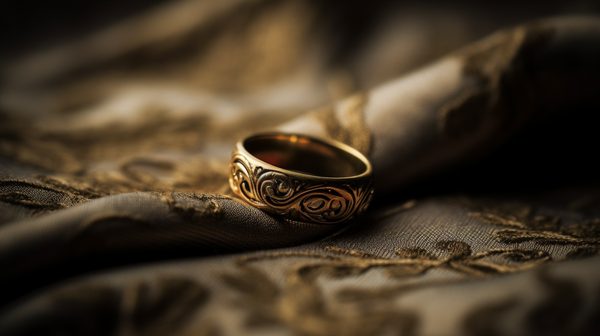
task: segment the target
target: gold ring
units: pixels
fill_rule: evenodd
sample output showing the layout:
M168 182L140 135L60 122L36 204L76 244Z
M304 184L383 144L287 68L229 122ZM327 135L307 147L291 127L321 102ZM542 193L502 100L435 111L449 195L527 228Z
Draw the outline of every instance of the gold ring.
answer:
M334 224L341 223L360 216L367 208L372 198L373 192L372 169L369 160L358 151L349 146L337 141L318 139L304 135L279 133L260 133L238 141L231 157L229 181L232 189L237 195L250 204L267 212L298 221L322 224Z

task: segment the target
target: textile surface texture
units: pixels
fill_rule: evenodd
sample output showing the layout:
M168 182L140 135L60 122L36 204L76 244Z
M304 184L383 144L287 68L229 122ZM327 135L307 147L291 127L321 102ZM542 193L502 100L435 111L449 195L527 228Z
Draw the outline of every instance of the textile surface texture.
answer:
M54 38L45 44L31 38L35 48L16 49L0 58L0 335L600 335L600 166L598 156L600 112L600 18L596 4L584 2L573 8L551 2L547 7L500 11L516 4L459 5L432 10L429 5L296 0L151 1L118 17L86 25L87 29L46 32ZM256 132L274 130L334 139L356 148L372 161L376 196L364 217L337 225L306 224L272 216L239 200L228 187L229 157L237 140Z

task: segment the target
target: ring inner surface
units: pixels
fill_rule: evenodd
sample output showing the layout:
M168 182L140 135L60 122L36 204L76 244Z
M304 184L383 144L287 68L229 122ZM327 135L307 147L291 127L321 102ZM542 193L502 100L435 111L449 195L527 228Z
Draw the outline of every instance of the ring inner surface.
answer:
M249 138L244 141L244 146L247 151L258 159L270 164L284 169L306 174L325 177L349 177L358 175L365 172L367 168L366 164L350 153L329 144L301 136L291 135L266 135Z

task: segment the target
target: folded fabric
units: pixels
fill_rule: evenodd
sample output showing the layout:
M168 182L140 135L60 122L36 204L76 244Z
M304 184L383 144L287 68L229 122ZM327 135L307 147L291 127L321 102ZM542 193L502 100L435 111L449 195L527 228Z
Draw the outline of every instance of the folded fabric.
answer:
M314 33L319 12L307 2L193 1L170 4L55 49L5 65L0 103L0 335L66 334L214 335L223 334L379 335L391 333L414 335L592 335L600 333L600 213L596 132L600 102L600 18L579 16L538 20L502 30L448 54L431 63L370 89L341 69L327 70L325 33ZM356 148L372 160L376 197L364 217L341 226L309 224L273 217L237 199L228 188L229 155L237 138L262 130L276 130L335 139ZM149 26L175 22L159 34L145 34ZM384 77L362 75L363 84Z

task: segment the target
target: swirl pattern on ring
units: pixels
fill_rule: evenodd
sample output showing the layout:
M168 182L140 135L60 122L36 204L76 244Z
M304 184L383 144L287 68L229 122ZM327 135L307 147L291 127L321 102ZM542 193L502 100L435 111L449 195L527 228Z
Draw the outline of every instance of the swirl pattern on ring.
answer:
M326 224L337 224L359 216L366 210L372 198L373 190L373 185L371 181L362 184L322 182L312 182L296 178L283 173L252 165L243 155L236 153L231 157L230 176L229 181L232 189L235 193L256 207L294 220Z

